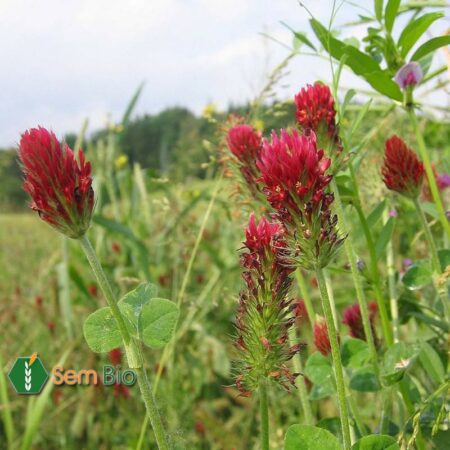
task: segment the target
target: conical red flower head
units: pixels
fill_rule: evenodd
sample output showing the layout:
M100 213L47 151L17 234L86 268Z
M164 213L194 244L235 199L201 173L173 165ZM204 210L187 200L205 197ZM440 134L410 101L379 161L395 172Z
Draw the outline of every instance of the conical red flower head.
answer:
M261 148L261 134L255 131L250 125L244 124L240 124L229 129L227 136L227 143L230 150L241 162L255 162Z
M314 325L313 333L314 335L314 343L316 347L324 356L328 356L331 352L331 346L328 333L326 322L322 317Z
M387 188L394 191L411 198L416 198L420 191L424 176L424 168L422 162L420 162L416 155L406 144L402 139L394 135L385 142L385 152L384 163L382 169L383 180Z
M250 213L249 222L245 232L246 239L245 246L252 252L258 252L262 249L270 247L274 239L283 231L279 224L269 222L263 215L258 225L256 222L254 213Z
M285 264L286 243L283 237L283 229L281 225L269 221L263 216L258 224L253 213L245 232L245 250L241 257L241 264L244 270L242 275L246 286L241 292L236 317L236 327L237 333L235 343L240 355L237 365L239 375L236 380L236 385L242 395L248 396L250 392L256 389L262 377L270 377L288 390L290 385L295 385L295 375L291 374L286 365L287 361L301 349L299 345L290 346L287 333L296 320L292 315L291 299L288 295L291 284L290 274L293 269Z
M337 135L335 103L329 87L326 85L317 82L313 85L309 84L305 87L301 89L299 93L295 96L296 110L296 118L300 126L306 132L313 131L319 136L325 133L329 141L336 143L338 139Z
M342 322L349 327L349 333L352 337L363 340L366 340L366 338L359 304L355 304L346 308L343 312L343 318ZM378 309L376 302L369 302L368 306L369 308L369 319L373 335L376 341L376 337L374 325L375 317Z
M116 348L112 350L111 350L108 355L110 362L115 366L120 364L122 359L122 352L120 348Z
M264 189L268 200L275 209L286 209L290 211L298 211L299 206L311 201L317 205L321 202L324 196L324 190L331 180L331 176L325 174L332 160L324 157L324 150L317 150L314 132L309 136L301 135L295 130L290 133L282 129L279 138L273 130L271 142L265 139L257 166L261 172L261 179L265 185Z
M85 161L84 154L80 148L77 162L73 152L66 144L61 145L54 133L41 127L28 130L22 135L19 146L19 155L24 176L24 189L32 199L31 208L39 213L41 218L67 236L73 238L80 238L88 229L94 204L94 193L92 189L91 167L90 163Z

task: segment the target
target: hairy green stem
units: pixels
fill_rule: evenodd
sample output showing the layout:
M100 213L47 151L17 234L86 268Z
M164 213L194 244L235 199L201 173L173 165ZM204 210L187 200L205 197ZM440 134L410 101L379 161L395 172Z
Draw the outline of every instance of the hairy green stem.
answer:
M295 372L300 375L297 376L296 383L298 394L303 411L304 415L304 419L305 424L309 425L313 425L314 422L312 410L304 378L303 371L302 363L300 354L296 353L293 358L293 363ZM297 344L297 337L295 328L291 327L289 331L289 340L291 346Z
M438 255L436 246L429 226L423 210L420 203L416 197L413 201L416 211L420 219L423 230L428 244L431 255L432 264L433 270L437 272L437 273L441 273L441 269Z
M323 272L324 273L324 277L330 302L334 323L336 328L338 328L338 321L335 303L334 294L332 288L331 279L329 274L327 270L325 268Z
M64 236L62 238L62 254L63 258L58 267L58 277L59 293L58 297L62 316L69 340L72 340L74 335L72 324L73 324L72 311L70 294L69 275L68 267L69 257L68 238Z
M268 406L267 383L266 379L261 379L259 386L260 413L261 429L260 431L261 435L261 450L269 450L269 427Z
M351 235L348 235L344 242L344 246L348 260L350 264L351 272L358 302L360 308L364 332L365 334L371 356L373 367L377 378L379 378L379 369L377 351L371 325L367 303L364 292L361 278L358 271L356 255L354 249ZM339 227L343 234L348 234L349 231L342 202L336 181L333 179L331 184L335 197L335 203L337 211Z
M423 210L420 203L417 198L413 200L416 210L421 222L425 236L427 240L431 257L433 270L438 274L442 273L440 262L435 242L428 223ZM449 320L448 301L448 295L446 285L444 282L442 288L435 283L437 291L441 300L444 310L445 317L447 321Z
M413 128L415 133L418 146L418 151L423 162L428 181L429 188L438 213L439 219L448 236L450 236L450 224L445 212L439 192L431 162L419 125L416 114L413 108L409 108L407 111Z
M390 308L392 320L393 330L393 335L394 343L399 342L399 314L398 307L396 290L395 271L394 252L393 247L392 240L390 240L387 245L386 254L386 261L388 276L388 285L390 301Z
M141 393L143 399L153 428L159 450L169 450L169 445L156 404L152 392L150 384L143 366L143 359L138 345L130 335L126 327L123 317L120 311L113 291L94 250L88 238L85 234L79 240L100 287L104 295L118 326L125 348L129 367L134 369L136 372Z
M344 450L350 450L351 444L349 418L343 370L337 333L334 323L330 301L322 268L318 267L316 270L316 275L322 299L322 305L327 327L331 348L331 352L333 361L340 415L344 446Z

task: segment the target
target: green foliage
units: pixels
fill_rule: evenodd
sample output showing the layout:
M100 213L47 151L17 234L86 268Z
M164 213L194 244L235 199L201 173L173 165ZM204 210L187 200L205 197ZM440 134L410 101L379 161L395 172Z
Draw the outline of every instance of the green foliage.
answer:
M370 361L370 354L368 346L366 342L359 339L352 338L350 337L346 337L343 342L341 352L342 362L345 367L354 368L359 368L363 366Z
M450 36L441 36L430 39L419 47L412 56L410 60L417 61L422 59L432 52L438 49L438 48L450 45Z
M407 344L404 342L399 342L388 348L383 359L383 369L382 376L383 382L387 385L391 385L403 379L404 376L407 370L410 369L418 354L418 347L413 344Z
M391 240L395 225L395 218L391 216L383 227L379 236L375 244L375 247L377 259L380 259L383 254L385 250L387 245Z
M395 100L401 101L403 96L397 84L391 78L388 73L382 70L377 62L373 58L357 49L353 45L348 45L332 36L326 28L315 19L311 19L310 22L314 32L326 51L334 58L341 61L346 65L351 68L354 73L361 76L377 91Z
M432 283L432 279L433 273L430 261L418 261L409 267L406 273L402 278L402 282L408 289L413 290L420 289L427 285Z
M338 440L335 436L325 429L317 427L304 425L292 425L288 430L285 437L285 443L284 450L299 450L297 449L312 450L326 449L329 450L342 450Z
M135 289L126 294L118 303L119 309L125 321L126 326L131 335L141 340L148 346L154 348L160 348L169 342L173 334L179 315L179 310L176 304L163 298L155 298L157 287L149 283L142 283ZM106 307L98 310L90 315L84 323L84 335L91 350L98 353L106 352L121 346L122 340L118 326L110 308Z
M142 330L142 339L145 344L153 348L159 348L165 345L170 341L178 319L179 313L178 307L172 302L168 300L160 298L152 298L149 303L145 304L142 309L141 317L140 318Z
M116 348L121 346L122 342L121 336L115 319L110 308L108 307L104 307L89 315L84 324L83 330L86 341L91 350L97 353L101 353L108 352Z
M354 371L351 376L349 385L350 389L361 392L375 392L380 390L380 385L375 374L370 366L360 368Z
M400 46L402 56L405 57L409 51L420 38L424 34L434 21L435 21L445 16L441 13L428 13L408 23L408 24L403 30L399 38L398 42L399 48Z
M385 435L368 435L370 436L365 436L358 441L352 446L352 450L399 450L400 448L396 441L393 437Z
M149 303L157 294L157 287L150 283L142 283L135 289L129 292L118 301L118 306L126 321L127 326L131 335L139 338L142 334L143 329L144 329L142 321L142 311L145 305Z
M388 32L391 32L393 28L394 22L397 15L401 0L388 0L386 5L385 14L384 19L385 17L385 25Z

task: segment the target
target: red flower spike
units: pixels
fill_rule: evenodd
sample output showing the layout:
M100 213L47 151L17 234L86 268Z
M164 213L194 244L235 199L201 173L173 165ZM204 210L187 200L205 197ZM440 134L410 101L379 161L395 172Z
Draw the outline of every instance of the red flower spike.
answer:
M383 180L387 188L410 198L416 198L420 192L424 176L424 168L422 162L418 159L416 155L406 144L402 139L394 135L385 141L385 150L384 163L382 169Z
M232 160L233 163L231 167L235 166L244 180L252 196L258 197L257 180L259 176L259 172L256 166L256 161L259 156L262 144L262 140L261 133L255 131L252 126L245 124L238 124L228 130L226 140L229 149L234 156Z
M299 300L293 303L293 308L294 306L293 313L295 318L297 319L298 323L307 322L308 318L308 315L306 307L305 302L303 299L299 299Z
M333 149L335 158L334 162L337 166L336 158L342 153L342 146L339 138L338 129L336 122L336 116L335 103L329 87L316 81L314 85L309 84L305 87L295 96L296 110L296 119L304 133L309 134L312 130L316 135L320 145L329 150Z
M349 327L349 333L352 337L363 340L366 340L366 336L365 333L359 304L355 304L346 308L343 312L343 318L342 322ZM369 318L373 336L376 342L376 337L375 333L374 322L377 311L377 305L375 302L371 302L368 304L369 314Z
M113 392L115 397L117 398L122 397L126 399L129 398L130 394L130 392L129 388L124 385L119 383L115 383L113 386Z
M325 267L330 261L341 244L343 239L339 237L336 226L338 217L331 213L330 207L334 199L333 194L324 192L333 177L326 172L331 162L330 158L325 158L323 150L317 150L315 135L313 131L309 136L300 135L294 130L290 133L282 129L279 137L273 131L271 141L264 141L262 150L257 165L261 172L260 182L264 184L263 190L270 204L277 210L278 220L282 222L287 231L290 241L288 246L293 250L293 263L305 269L312 270Z
M112 350L108 353L108 356L111 363L112 364L115 366L121 364L122 356L122 352L120 347Z
M261 134L257 132L250 125L242 124L229 129L227 136L227 143L230 150L241 162L246 162L246 163L255 161L261 148Z
M280 224L268 222L266 218L262 217L258 225L256 223L254 213L251 212L247 229L245 231L246 238L245 245L252 252L257 252L264 248L270 247L271 241L278 235L282 233L282 229Z
M325 174L332 160L324 157L324 150L317 150L315 137L314 133L309 136L300 135L294 129L291 134L282 129L279 138L273 130L271 142L265 140L260 158L256 163L261 172L261 180L265 186L265 190L268 200L275 209L299 210L299 203L303 204L312 201L317 205L322 200L326 186L330 183L332 177Z
M296 118L303 130L311 130L317 133L320 127L324 127L330 137L334 137L336 131L335 116L336 115L334 99L328 86L317 82L313 85L309 84L305 87L301 89L299 93L295 96L296 110Z
M90 163L85 161L84 154L80 148L77 161L73 152L66 144L61 145L54 133L40 127L28 130L21 137L19 148L19 156L24 176L24 189L32 199L31 208L39 213L41 218L62 233L71 238L81 238L89 227L94 203L94 193L92 189L91 167Z
M323 354L321 355L328 356L331 352L331 346L328 333L326 321L321 317L314 325L313 333L314 337L314 343L319 352Z
M256 389L262 378L271 377L282 386L289 389L290 381L296 377L285 368L285 363L299 350L300 346L289 347L288 330L296 321L292 314L292 300L287 296L291 283L290 273L294 270L287 265L286 256L287 251L281 224L271 222L263 217L258 223L251 213L246 231L245 250L241 257L241 264L244 269L243 276L246 286L240 294L235 323L236 333L235 345L240 355L236 385L243 396Z

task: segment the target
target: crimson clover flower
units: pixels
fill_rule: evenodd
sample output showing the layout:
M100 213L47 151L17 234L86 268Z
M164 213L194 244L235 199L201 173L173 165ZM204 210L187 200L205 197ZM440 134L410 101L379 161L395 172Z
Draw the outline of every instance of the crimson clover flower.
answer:
M307 322L308 320L308 314L306 306L304 299L299 299L293 302L293 313L295 317L298 324L302 324Z
M227 136L227 143L231 152L242 162L250 162L255 161L259 153L261 146L261 134L255 131L252 126L245 124L240 124L229 129Z
M241 256L241 265L244 269L243 276L245 287L241 292L236 317L236 326L237 334L235 344L240 354L236 384L242 395L249 396L258 386L261 379L271 378L287 389L295 383L295 375L290 372L286 363L300 348L300 344L289 347L288 330L296 320L292 313L292 300L288 298L291 281L290 274L293 270L287 266L285 260L286 246L281 225L270 222L263 216L258 224L252 212L245 234L246 238L244 245L245 251Z
M366 340L366 336L364 330L362 319L361 312L359 304L355 304L346 308L343 312L343 318L342 322L349 327L349 333L352 337L363 340ZM370 302L368 306L369 306L369 319L372 331L375 341L377 340L376 337L374 325L375 318L377 311L377 304L374 302Z
M383 181L388 189L395 191L405 196L413 199L417 197L421 189L424 177L424 167L416 155L406 144L402 139L395 135L385 141L385 149L384 162L382 168Z
M330 355L331 351L331 346L326 322L324 318L320 317L315 323L313 329L313 338L315 346L322 355L326 356Z
M122 358L122 351L120 347L119 347L111 350L108 354L109 359L112 365L116 366L120 364L121 364Z
M24 189L32 199L31 208L36 211L42 219L62 233L72 238L78 238L84 235L90 224L94 201L94 193L92 187L91 164L85 161L83 151L79 149L77 161L73 152L67 144L61 144L53 133L41 127L26 130L21 137L18 151L24 177Z
M226 139L228 147L234 157L233 160L234 165L237 167L252 195L256 196L257 192L257 183L256 181L259 176L259 171L256 166L256 161L259 156L262 144L262 138L261 133L257 132L253 127L247 124L238 124L228 130Z
M325 149L333 150L333 161L336 166L342 151L342 146L339 138L338 127L336 123L336 117L335 102L329 87L316 81L316 84L304 86L295 97L296 109L296 118L304 134L309 134L312 130L316 135L319 146Z
M343 242L343 238L339 237L336 227L337 223L337 216L332 213L330 207L334 199L333 194L325 192L333 176L326 173L331 163L330 159L324 157L324 151L317 149L315 135L312 131L309 136L301 135L294 129L290 134L285 130L281 130L279 138L273 131L271 141L265 140L257 166L261 172L260 182L264 185L263 190L269 202L277 212L278 219L282 222L288 232L289 240L289 248L293 250L291 254L294 263L305 269L312 270L325 267Z

